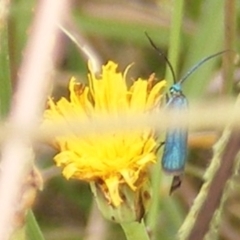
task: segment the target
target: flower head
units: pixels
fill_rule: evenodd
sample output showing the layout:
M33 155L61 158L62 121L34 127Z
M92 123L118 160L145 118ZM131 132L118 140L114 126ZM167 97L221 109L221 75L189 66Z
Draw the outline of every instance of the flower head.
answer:
M156 159L156 140L154 134L154 130L149 127L140 130L124 131L114 130L104 133L92 132L87 135L81 136L73 132L68 136L60 136L54 139L54 144L60 152L54 158L57 165L62 168L63 175L68 179L73 178L96 183L101 190L108 203L116 207L120 205L123 201L120 191L122 185L126 185L133 191L137 191L144 183L146 179L146 175L149 165L155 163ZM123 115L133 115L137 113L145 113L155 108L160 102L165 85L165 80L154 84L154 77L151 77L147 80L139 79L133 82L130 87L127 86L126 79L127 68L123 74L117 71L117 65L111 61L102 67L102 73L100 77L95 76L89 63L90 72L88 75L89 86L77 82L73 77L69 82L70 99L62 98L56 103L51 99L49 99L49 107L44 114L44 124L53 124L57 120L65 120L67 123L69 119L76 117L80 118L84 121L89 121L98 116L105 116L109 115L114 118L118 118Z

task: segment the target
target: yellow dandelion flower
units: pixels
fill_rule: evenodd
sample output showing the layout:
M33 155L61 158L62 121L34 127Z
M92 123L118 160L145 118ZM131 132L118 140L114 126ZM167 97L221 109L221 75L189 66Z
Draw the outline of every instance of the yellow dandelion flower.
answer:
M54 145L58 148L59 152L54 159L57 165L62 168L62 173L67 179L74 178L97 183L108 203L116 207L120 205L123 201L120 191L121 185L127 185L133 192L138 190L142 185L145 180L148 167L156 161L156 140L154 134L154 130L149 127L145 129L128 131L110 131L103 134L91 131L91 133L83 136L73 133L69 136L60 136L54 139ZM65 120L67 125L68 120L79 117L85 121L91 120L98 116L104 116L109 115L116 118L125 114L132 115L138 113L144 113L157 107L161 99L166 82L162 80L154 85L153 76L147 80L139 79L133 82L131 87L127 87L126 80L127 68L124 73L117 72L117 64L111 61L102 67L102 75L96 78L89 63L90 72L88 75L89 86L77 82L73 77L69 82L70 99L62 98L56 103L51 99L49 101L49 107L44 114L44 124L53 124L58 120Z

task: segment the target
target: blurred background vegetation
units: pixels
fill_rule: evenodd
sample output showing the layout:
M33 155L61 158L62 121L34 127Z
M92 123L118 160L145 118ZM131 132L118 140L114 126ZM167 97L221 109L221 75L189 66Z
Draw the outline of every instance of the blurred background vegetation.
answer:
M170 39L171 25L177 1L165 0L100 0L91 0L87 1L75 0L70 25L76 35L80 36L83 43L87 43L97 55L102 63L112 60L119 64L119 70L124 70L130 63L135 63L129 73L129 78L134 79L138 77L147 78L154 71L158 79L164 79L167 64L151 47L145 35L145 31L149 34L159 48L167 55L174 46L170 46ZM61 177L60 173L53 165L54 150L42 145L37 147L38 154L37 165L43 173L45 183L44 190L40 192L33 211L46 239L51 240L98 239L121 239L125 238L119 226L102 219L95 207L88 184L73 180L67 181ZM185 0L182 16L181 29L178 42L177 59L173 64L178 77L182 76L187 70L202 58L226 48L228 39L232 48L237 51L239 50L239 37L240 3L236 0L234 12L230 12L234 19L232 23L234 34L227 35L224 27L226 23L227 1L211 0ZM201 186L203 173L208 165L211 158L213 141L202 147L201 142L194 144L190 142L189 159L186 174L181 188L170 197L163 182L157 190L161 200L157 212L157 228L156 239L175 239L176 234ZM184 92L190 103L196 101L217 98L232 97L238 92L239 72L236 66L230 92L224 88L221 76L221 56L201 67L184 85ZM10 68L12 83L14 89L17 71L22 59L24 47L27 41L37 1L14 0L11 5L8 34ZM62 38L62 48L57 51L57 66L54 76L55 80L54 95L56 99L67 94L67 86L70 76L76 76L79 81L86 81L87 65L87 59L71 40L63 33ZM239 202L240 192L233 188L225 207L220 231L221 239L238 239L240 234L240 206ZM172 85L172 77L167 74L169 85ZM6 92L6 84L1 91ZM4 72L0 75L4 78ZM190 132L190 138L194 135Z

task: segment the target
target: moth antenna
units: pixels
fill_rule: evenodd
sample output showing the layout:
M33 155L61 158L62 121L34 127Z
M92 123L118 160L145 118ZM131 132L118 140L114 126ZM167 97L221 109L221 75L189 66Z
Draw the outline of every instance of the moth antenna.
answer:
M166 62L170 69L174 82L175 84L176 82L176 76L172 65L168 59L162 51L158 48L150 37L147 33L146 31L145 34L149 41L152 47L156 50L160 57L161 56L162 56Z
M195 71L203 64L213 58L217 56L227 52L232 50L223 50L225 51L218 52L202 59L202 60L193 66L179 81L179 84L181 84Z

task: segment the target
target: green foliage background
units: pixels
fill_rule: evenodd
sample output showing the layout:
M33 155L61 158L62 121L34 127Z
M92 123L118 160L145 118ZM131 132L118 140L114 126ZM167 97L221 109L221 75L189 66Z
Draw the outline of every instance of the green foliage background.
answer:
M76 28L101 58L103 63L112 60L118 62L120 71L131 63L135 63L129 74L133 79L141 76L147 78L152 72L156 72L156 76L160 79L165 78L166 64L151 47L144 33L146 31L161 50L167 54L172 50L170 57L178 77L182 76L187 70L202 58L224 49L227 37L224 32L226 1L210 0L181 1L184 5L180 18L182 22L178 40L170 40L173 16L176 7L180 7L175 1L159 0L129 1L92 0L88 1L75 1L74 9L71 16ZM62 179L61 174L54 170L52 159L54 152L45 146L39 146L39 155L36 163L46 180L44 190L39 195L33 210L45 238L49 240L64 240L87 239L86 232L90 223L89 219L94 210L91 191L86 183ZM157 229L154 233L155 239L174 239L202 183L201 174L207 166L211 153L211 148L207 149L190 149L189 163L184 185L175 195L169 196L162 186L155 186L155 191L159 191L160 202L155 213L154 223ZM7 114L11 97L10 85L14 89L18 68L21 62L33 17L36 1L30 0L17 0L12 2L9 21L7 31L2 32L1 69L0 73L1 111L3 118ZM87 61L68 37L63 35L63 42L56 71L54 93L56 98L66 94L67 84L70 76L74 75L81 81L86 81ZM213 81L215 73L219 71L221 57L214 59L198 69L184 85L184 92L190 102L203 99L207 99L221 96L217 90L209 91L209 84ZM224 217L220 233L222 239L233 239L240 234L239 226L240 222L239 207L239 191L233 189L224 211ZM125 239L119 226L105 221L98 216L98 221L103 221L105 230L100 237L97 226L101 223L96 222L96 239ZM237 2L235 16L236 39L239 39L239 2ZM235 51L239 51L239 41L234 40L233 46ZM167 81L172 85L172 76L167 74ZM240 80L237 75L235 81ZM148 222L152 224L152 220Z

